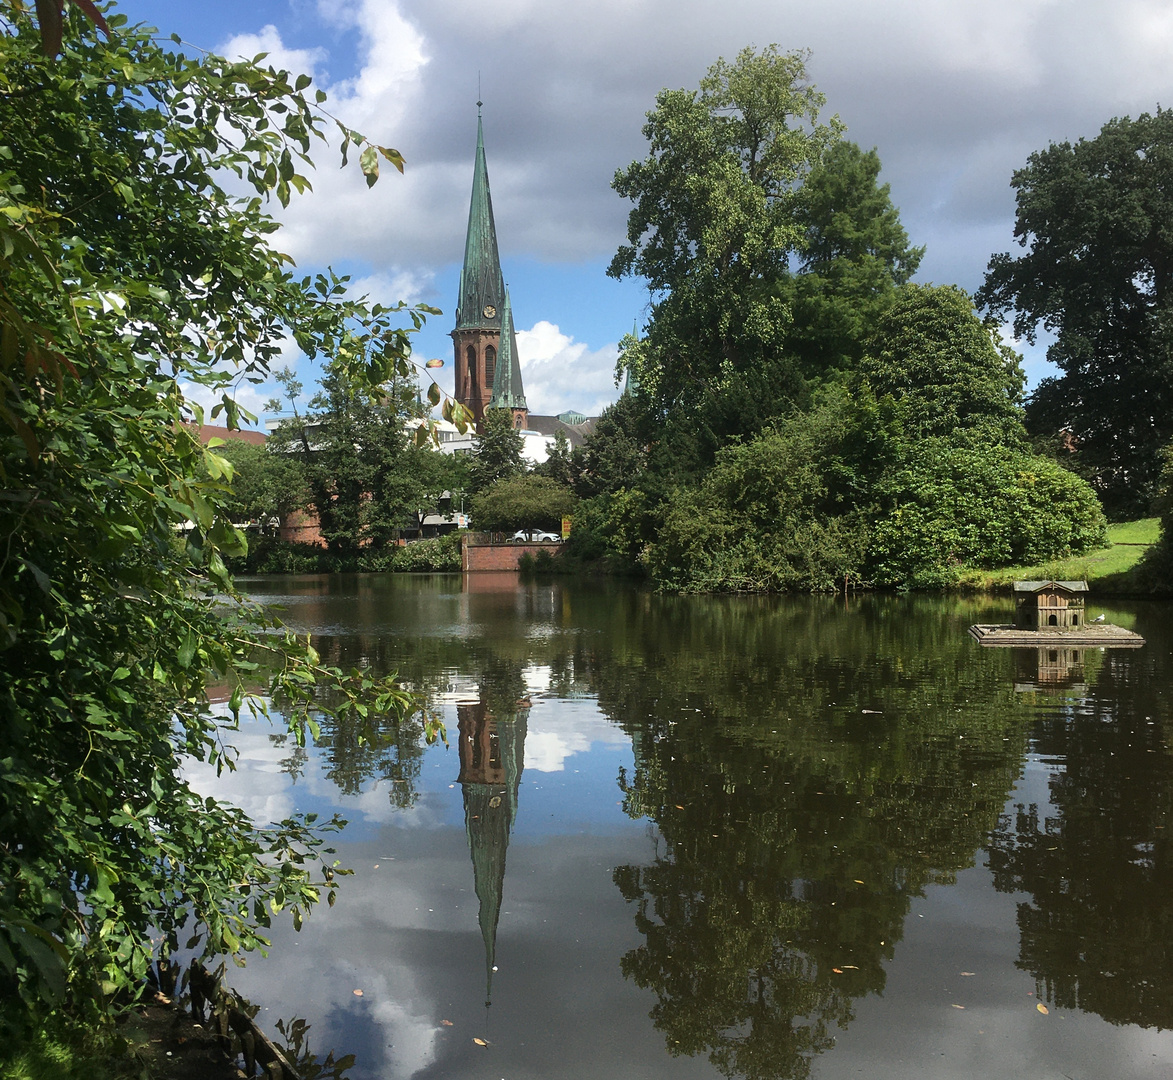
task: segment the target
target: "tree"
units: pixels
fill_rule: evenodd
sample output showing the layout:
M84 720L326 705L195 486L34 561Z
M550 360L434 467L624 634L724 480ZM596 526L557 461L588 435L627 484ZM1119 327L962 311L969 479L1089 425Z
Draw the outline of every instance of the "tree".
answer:
M783 53L771 45L760 52L745 48L732 64L722 59L710 68L698 91L662 90L644 128L651 154L616 173L612 187L634 203L628 219L628 243L618 250L607 272L616 278L636 274L646 279L654 299L645 343L631 355L639 385L659 413L681 410L695 423L709 425L714 405L732 394L747 403L758 401L764 415L778 415L804 399L803 376L785 349L791 309L785 287L791 258L804 248L805 231L797 215L803 181L843 129L837 118L824 125L817 120L825 98L808 82L805 52ZM717 443L724 431L713 431Z
M501 480L519 475L526 470L522 459L523 439L514 427L511 411L502 409L492 409L485 412L480 429L475 439L474 456L469 478L472 492L477 493L482 492Z
M275 229L264 200L286 201L310 182L298 171L327 121L306 77L204 54L196 60L157 45L151 34L110 13L101 35L71 7L59 42L60 5L38 3L39 26L23 2L0 0L0 498L0 997L0 1026L28 1029L60 1005L95 1018L141 994L146 968L184 946L198 957L242 956L264 944L263 930L275 912L292 911L294 921L338 880L326 870L312 816L259 830L239 810L196 797L180 770L186 755L232 766L206 697L209 678L229 687L228 713L236 718L258 688L278 703L300 737L314 733L314 686L324 682L335 707L402 716L412 701L397 684L362 672L347 677L234 597L222 557L245 549L224 505L232 464L214 448L203 448L183 421L202 412L184 401L180 380L195 381L223 395L212 413L239 422L230 387L238 378L263 377L290 337L308 354L323 352L376 384L409 371L410 331L396 325L404 313L418 326L422 313L346 300L335 277L296 278L267 238ZM401 166L400 156L343 127L345 145L358 145L368 183L377 178L379 157ZM251 195L230 195L221 182L230 171Z
M363 547L381 548L393 541L430 494L425 479L432 451L412 445L407 433L408 423L420 413L414 382L399 379L374 387L343 364L330 362L307 411L283 422L271 441L275 453L298 457L309 489L308 505L318 517L322 537L333 554L352 559ZM289 382L293 375L287 371L281 375ZM301 387L294 380L289 389Z
M310 495L301 460L293 455L275 452L268 446L232 439L215 448L217 453L231 464L233 473L230 493L224 496L224 510L235 524L257 523L263 526L274 519L279 519L308 505Z
M504 532L518 530L544 530L560 531L562 519L573 511L575 496L569 489L546 477L528 474L508 477L499 481L473 498L471 511L474 525L483 531Z
M555 444L549 448L545 461L534 466L534 473L545 476L566 487L571 487L576 471L569 442L563 430L555 433Z
M632 487L647 465L647 452L640 433L643 410L632 394L624 394L618 401L607 407L599 417L578 454L579 467L575 485L577 493L586 498Z
M875 327L858 370L856 385L866 382L878 399L890 395L897 403L905 436L913 440L941 436L977 443L1014 445L1023 443L1024 433L1020 402L1025 379L1017 355L1000 343L996 327L984 324L976 317L970 297L957 287L907 284Z
M1125 517L1148 513L1160 470L1160 450L1173 434L1173 111L1158 108L1157 113L1111 120L1094 139L1057 143L1031 155L1026 166L1012 175L1017 201L1015 236L1026 252L1014 258L1007 252L993 256L978 301L997 316L1014 310L1014 332L1033 341L1040 327L1056 336L1046 355L1063 373L1040 383L1027 407L1030 430L1050 436L1064 431L1112 517Z
M788 348L798 354L806 378L820 381L837 372L850 372L857 366L872 328L895 296L897 288L910 280L924 255L924 247L912 248L890 197L889 185L878 185L881 163L876 149L866 152L846 139L831 146L805 182L796 217L805 230L799 273L791 279L793 319Z

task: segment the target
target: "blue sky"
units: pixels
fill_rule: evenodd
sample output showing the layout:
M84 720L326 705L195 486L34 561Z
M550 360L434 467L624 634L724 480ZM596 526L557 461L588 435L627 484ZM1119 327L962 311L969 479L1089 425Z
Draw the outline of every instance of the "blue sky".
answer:
M417 355L443 357L440 385L451 388L451 323L468 209L479 85L483 100L487 155L503 268L511 289L529 405L534 412L596 411L617 395L611 379L619 339L645 317L647 294L638 281L614 282L603 271L624 236L627 206L609 187L613 173L646 151L640 127L660 87L695 87L710 63L749 44L811 49L808 71L856 142L877 150L912 242L928 247L918 280L978 288L991 253L1014 249L1012 171L1050 142L1094 136L1107 119L1154 110L1166 90L1173 45L1173 9L1163 0L862 0L725 0L289 0L184 4L169 0L126 0L118 10L200 47L236 55L267 51L279 66L308 71L331 96L328 107L353 127L405 154L407 174L388 173L368 192L356 168L339 171L334 150L318 150L314 192L285 210L279 244L307 271L327 265L353 276L374 299L421 301L443 309L418 338ZM1047 370L1039 349L1024 349L1032 383ZM262 402L272 390L262 386L245 404ZM302 363L307 385L315 373Z

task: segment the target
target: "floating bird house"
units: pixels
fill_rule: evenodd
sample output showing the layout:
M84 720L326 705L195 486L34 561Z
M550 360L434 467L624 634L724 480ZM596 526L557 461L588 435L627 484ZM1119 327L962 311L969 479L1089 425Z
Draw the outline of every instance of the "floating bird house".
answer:
M1085 600L1088 589L1087 581L1017 581L1013 585L1016 604L1015 626L1022 629L1075 628L1085 625Z

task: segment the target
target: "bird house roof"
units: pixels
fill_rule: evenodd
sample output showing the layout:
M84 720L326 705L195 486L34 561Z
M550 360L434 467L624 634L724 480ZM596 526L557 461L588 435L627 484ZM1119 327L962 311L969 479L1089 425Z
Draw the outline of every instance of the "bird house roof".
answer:
M1013 589L1016 594L1026 593L1033 594L1053 590L1059 590L1072 594L1089 592L1087 581L1024 580L1014 582Z

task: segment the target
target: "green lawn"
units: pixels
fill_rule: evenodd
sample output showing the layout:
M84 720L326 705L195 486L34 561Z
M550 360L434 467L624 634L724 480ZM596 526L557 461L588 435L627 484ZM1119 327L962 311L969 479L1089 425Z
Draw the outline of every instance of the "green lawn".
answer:
M1109 541L1113 544L1130 544L1153 545L1159 540L1159 518L1153 517L1109 525L1108 530Z
M1087 580L1091 588L1100 595L1168 593L1173 590L1173 584L1151 565L1141 565L1145 556L1156 544L1159 538L1159 522L1157 518L1147 518L1108 526L1109 547L1084 555L1033 566L1016 566L995 570L970 570L962 574L961 587L987 591L1005 591L1017 580Z

